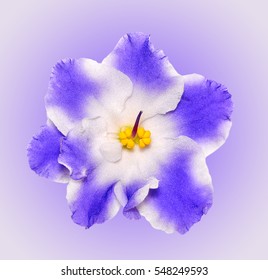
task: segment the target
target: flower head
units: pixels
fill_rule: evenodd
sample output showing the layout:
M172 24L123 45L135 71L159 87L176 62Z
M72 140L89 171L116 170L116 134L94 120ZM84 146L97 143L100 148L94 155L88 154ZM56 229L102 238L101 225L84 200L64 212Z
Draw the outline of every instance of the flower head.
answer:
M231 96L225 87L200 75L194 74L183 76L177 73L162 51L155 50L147 34L136 33L123 36L114 49L101 63L88 59L67 59L60 62L54 67L45 99L48 122L32 140L28 149L29 164L36 173L58 182L68 183L67 198L74 222L87 228L96 223L101 223L115 216L121 206L125 216L131 219L137 219L144 216L154 228L170 233L176 231L184 233L206 213L212 204L213 191L210 174L206 165L206 156L214 152L226 141L231 125L230 117L232 109Z

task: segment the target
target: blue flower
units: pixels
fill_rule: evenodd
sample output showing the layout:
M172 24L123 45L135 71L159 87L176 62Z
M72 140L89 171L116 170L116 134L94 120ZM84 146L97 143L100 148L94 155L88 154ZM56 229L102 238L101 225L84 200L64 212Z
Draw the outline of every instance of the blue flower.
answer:
M183 76L178 74L162 51L155 50L147 34L136 33L123 36L115 48L101 63L88 59L68 59L60 61L53 69L45 99L48 122L32 140L28 148L29 166L38 174L58 182L68 183L67 198L74 222L87 228L96 223L101 223L115 216L122 206L125 217L138 220L142 215L155 228L170 233L176 231L184 233L205 214L212 205L213 189L209 172L206 163L206 158L223 144L228 136L231 125L230 117L232 110L231 96L225 87L200 75L194 74Z

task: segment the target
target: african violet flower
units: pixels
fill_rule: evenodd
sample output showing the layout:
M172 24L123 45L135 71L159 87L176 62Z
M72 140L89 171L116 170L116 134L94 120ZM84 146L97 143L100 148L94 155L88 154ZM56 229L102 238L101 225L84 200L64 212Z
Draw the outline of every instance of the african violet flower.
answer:
M48 121L39 134L32 139L28 149L29 162L32 169L40 175L58 182L68 183L67 198L74 222L87 228L96 223L101 223L115 216L122 205L125 217L132 219L137 219L144 216L154 228L170 233L176 231L184 233L206 213L212 204L213 191L210 174L206 165L206 157L219 148L227 138L231 125L230 117L232 109L231 97L225 87L200 75L194 74L183 76L177 73L162 51L154 49L147 35L139 33L125 35L110 54L101 63L88 59L67 59L60 62L54 67L45 99Z

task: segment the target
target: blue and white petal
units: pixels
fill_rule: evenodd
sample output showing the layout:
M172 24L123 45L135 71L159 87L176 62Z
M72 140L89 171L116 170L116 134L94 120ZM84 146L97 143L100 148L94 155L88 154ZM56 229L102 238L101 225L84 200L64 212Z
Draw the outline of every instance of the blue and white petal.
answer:
M59 158L59 162L65 166L69 169L71 178L75 180L79 180L87 177L102 161L102 156L100 150L100 146L103 140L106 136L106 125L105 121L101 118L91 119L82 119L81 124L80 124L70 131L67 136L63 139L61 147L61 152Z
M170 145L174 146L173 154L166 163L161 165L159 171L155 176L159 181L157 189L151 189L148 195L142 203L137 206L139 213L147 219L154 228L170 233L177 231L183 234L188 231L193 224L199 221L204 214L206 214L212 203L213 190L211 180L202 149L192 140L186 137L180 137L176 140L170 140Z
M67 59L58 63L54 68L50 79L49 88L45 99L48 118L53 121L57 128L65 135L84 118L94 118L100 116L109 112L118 113L124 109L125 102L132 93L132 84L130 80L127 76L113 68L106 65L100 64L95 61L88 59Z
M169 62L162 50L156 50L150 41L150 36L142 33L134 33L130 34L127 34L121 38L115 48L103 61L104 64L112 66L124 73L130 78L133 84L134 88L133 94L127 103L130 103L134 112L144 111L144 118L147 118L157 114L164 114L167 112L175 109L180 99L183 92L183 78L180 76Z
M120 208L120 204L116 198L114 194L114 187L117 182L111 182L110 184L104 185L99 184L96 178L93 173L85 178L81 180L77 181L71 180L67 188L67 200L70 208L72 212L72 218L74 222L78 224L87 228L91 227L92 225L102 223L114 217L117 213Z
M154 189L158 188L158 180L154 178L148 178L150 179L143 180L137 179L131 183L127 185L123 185L120 181L115 187L115 193L118 200L124 208L123 209L123 213L127 218L132 219L139 219L140 215L136 207L145 199L148 194L150 189Z
M176 110L167 114L172 118L172 122L176 124L176 137L183 135L187 136L194 140L201 145L206 155L209 155L219 148L224 143L228 136L231 126L231 116L233 104L232 103L230 94L224 86L213 81L205 79L203 76L195 74L184 76L185 85L184 92Z
M60 153L61 142L64 136L57 129L50 121L48 124L42 127L40 132L35 136L33 138L28 147L28 158L31 169L41 176L45 177L54 181L64 183L68 182L70 177L68 169L57 161Z

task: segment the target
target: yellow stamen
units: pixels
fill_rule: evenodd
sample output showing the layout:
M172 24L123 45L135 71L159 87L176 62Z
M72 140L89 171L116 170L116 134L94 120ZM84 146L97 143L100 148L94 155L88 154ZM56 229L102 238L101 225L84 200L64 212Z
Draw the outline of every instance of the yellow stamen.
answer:
M148 130L146 130L142 127L138 127L135 137L133 137L132 132L133 128L129 126L126 127L121 129L118 135L119 136L119 140L124 147L130 150L134 148L136 144L142 149L145 148L151 144L151 132Z
M146 146L146 145L143 141L143 139L140 139L139 142L139 147L141 148L145 148Z
M125 146L128 144L128 139L123 139L120 141L124 147Z
M142 137L143 138L150 138L151 134L151 132L147 130L147 132L146 130Z
M151 139L149 138L142 138L143 142L147 145L149 145L151 143Z
M127 143L127 148L129 149L133 149L135 145L135 142L131 139L129 139Z
M122 130L119 134L119 138L121 139L125 139L128 137L126 135Z
M145 132L144 128L143 127L139 127L137 133L138 137L141 138L142 138Z
M128 139L129 138L130 138L132 133L132 129L128 127L129 128L126 128L124 132Z

